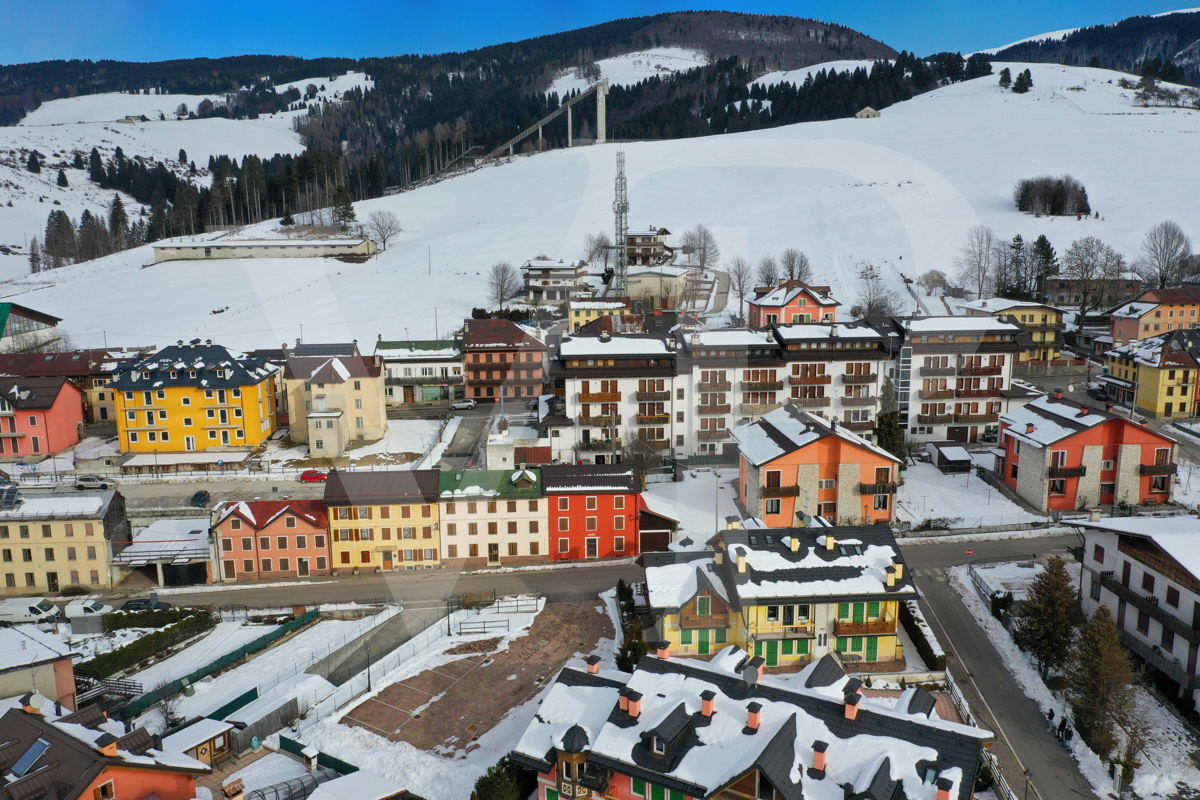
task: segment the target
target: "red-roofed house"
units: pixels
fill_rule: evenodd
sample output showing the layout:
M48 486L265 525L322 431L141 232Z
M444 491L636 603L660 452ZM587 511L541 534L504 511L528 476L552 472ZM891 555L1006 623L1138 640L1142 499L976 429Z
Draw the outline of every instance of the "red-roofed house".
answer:
M330 574L330 551L327 514L322 500L228 502L219 505L214 512L214 563L219 563L217 574L210 576L211 582L231 582L270 579L297 578Z
M534 398L541 394L545 376L546 345L509 320L497 319L465 320L462 344L465 363L465 381L466 397L480 402L496 401L500 398Z
M827 286L812 286L797 280L783 280L778 287L755 289L756 297L748 302L749 311L748 323L751 328L764 328L773 323L836 322L836 309L839 303L831 297Z

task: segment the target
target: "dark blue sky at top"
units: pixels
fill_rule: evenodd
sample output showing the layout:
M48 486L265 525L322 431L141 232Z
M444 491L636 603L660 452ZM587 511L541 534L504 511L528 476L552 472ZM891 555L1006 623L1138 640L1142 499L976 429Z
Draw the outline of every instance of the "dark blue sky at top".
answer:
M302 0L259 2L252 0L207 0L203 3L166 0L5 0L0 4L10 34L0 37L0 64L76 58L142 61L255 54L357 57L458 51L592 25L612 19L684 9L679 3L577 0L529 0L514 2L410 2L403 0ZM1050 31L1117 21L1125 17L1195 7L1199 0L1140 2L1136 0L1010 0L1000 3L942 0L911 2L876 0L791 2L730 0L722 4L691 4L696 8L793 15L846 25L894 47L925 55L942 50L970 52Z

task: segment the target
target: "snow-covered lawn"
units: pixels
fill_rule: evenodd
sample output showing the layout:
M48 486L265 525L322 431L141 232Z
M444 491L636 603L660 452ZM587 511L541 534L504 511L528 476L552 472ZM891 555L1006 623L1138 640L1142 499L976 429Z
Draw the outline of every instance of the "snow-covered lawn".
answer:
M97 655L115 650L130 644L148 633L152 633L158 630L153 628L127 628L106 634L77 636L70 635L70 623L58 624L59 636L69 643L73 652L78 653L82 656L80 663L87 662Z
M1142 688L1137 687L1138 706L1151 723L1153 732L1144 751L1144 763L1135 776L1133 788L1141 798L1169 798L1176 795L1179 783L1192 788L1200 786L1200 771L1191 760L1189 754L1196 749L1196 744L1181 722ZM1053 708L1058 716L1068 709L1063 697L1046 686L1029 657L1018 649L1009 634L989 610L974 588L965 566L956 566L947 570L950 582L991 642L1005 665L1027 697L1037 702L1044 714ZM1105 766L1077 734L1072 741L1072 752L1084 777L1091 785L1099 798L1107 798L1113 787Z
M240 778L244 783L244 790L248 792L300 777L308 772L302 763L281 753L270 753L232 774L223 781L223 785L227 785Z
M390 419L384 437L378 441L349 449L343 457L352 464L397 466L416 463L436 442L443 423L437 420L421 419ZM307 445L300 445L289 448L282 447L279 440L270 440L263 457L286 466L302 465L310 459L311 455Z
M260 637L266 635L276 629L278 625L252 625L243 620L235 622L220 622L207 634L176 654L129 676L131 680L141 683L145 691L149 691L160 685L183 677Z
M971 472L945 475L933 465L919 462L908 466L903 474L904 484L898 489L896 505L896 518L918 525L926 519L957 518L961 520L955 527L969 528L982 526L1027 523L1045 519L1025 511Z
M735 493L731 482L737 478L738 470L734 468L727 468L717 471L701 469L685 471L683 482L673 482L666 476L655 476L658 480L647 484L646 493L666 510L672 512L680 524L677 539L691 538L694 544L701 546L718 531L725 529L725 519L729 516L742 518L735 503Z
M1023 600L1028 596L1028 592L1033 583L1045 569L1045 558L1037 560L989 563L975 566L974 572L991 591L1010 592L1015 602ZM1066 564L1067 572L1071 575L1073 584L1078 585L1081 569L1079 562L1069 559Z
M673 73L707 65L708 56L700 51L676 47L658 47L601 60L595 63L601 70L601 79L608 78L611 85L633 85L653 76L669 76ZM548 92L556 92L562 97L573 91L583 91L596 81L581 78L572 67L563 71L549 87Z

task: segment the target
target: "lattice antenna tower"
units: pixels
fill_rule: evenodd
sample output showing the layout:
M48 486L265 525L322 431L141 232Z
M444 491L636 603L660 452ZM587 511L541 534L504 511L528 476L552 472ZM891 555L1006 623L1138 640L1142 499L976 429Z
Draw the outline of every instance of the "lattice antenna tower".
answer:
M616 257L614 278L610 284L610 293L624 297L627 292L628 255L627 241L628 237L628 214L629 208L625 170L625 153L620 149L617 153L617 167L613 208L615 219L615 239Z

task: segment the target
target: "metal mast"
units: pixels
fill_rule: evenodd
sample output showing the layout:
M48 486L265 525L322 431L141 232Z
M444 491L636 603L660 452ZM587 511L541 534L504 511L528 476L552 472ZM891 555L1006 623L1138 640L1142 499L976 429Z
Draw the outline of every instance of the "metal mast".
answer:
M620 149L617 153L617 167L613 208L615 219L615 236L614 245L616 249L615 273L610 285L610 294L624 297L627 291L628 251L628 212L629 208L625 170L625 153Z

